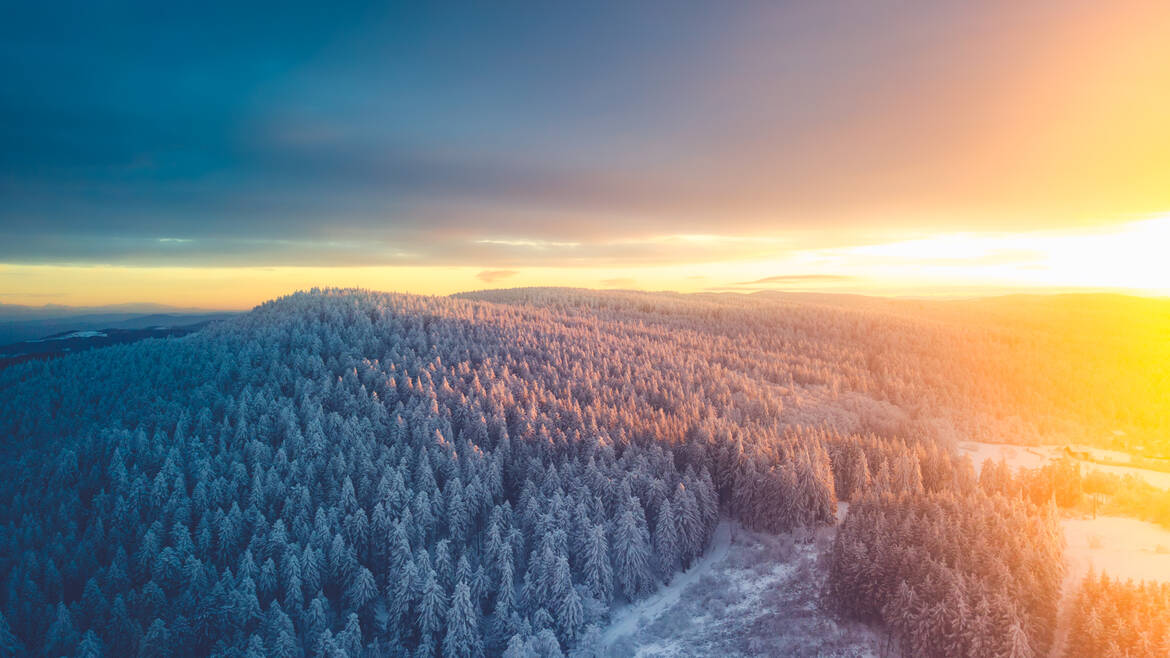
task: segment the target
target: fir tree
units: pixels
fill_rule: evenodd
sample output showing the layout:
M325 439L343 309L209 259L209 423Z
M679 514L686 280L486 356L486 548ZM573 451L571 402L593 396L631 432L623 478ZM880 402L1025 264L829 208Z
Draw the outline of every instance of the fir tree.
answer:
M477 615L471 601L470 589L466 582L460 581L456 586L447 620L447 628L443 643L443 657L448 658L477 658L483 655L483 649Z

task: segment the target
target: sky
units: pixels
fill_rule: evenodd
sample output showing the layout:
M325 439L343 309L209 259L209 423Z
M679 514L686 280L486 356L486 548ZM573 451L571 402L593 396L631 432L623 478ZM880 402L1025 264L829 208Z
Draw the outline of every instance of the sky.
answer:
M562 285L701 291L814 290L900 295L964 295L1019 290L1107 289L1170 296L1170 271L1161 253L1170 238L1170 4L1164 1L819 2L372 3L22 3L0 9L0 303L85 305L145 301L239 309L303 287L337 285L437 294L491 287Z

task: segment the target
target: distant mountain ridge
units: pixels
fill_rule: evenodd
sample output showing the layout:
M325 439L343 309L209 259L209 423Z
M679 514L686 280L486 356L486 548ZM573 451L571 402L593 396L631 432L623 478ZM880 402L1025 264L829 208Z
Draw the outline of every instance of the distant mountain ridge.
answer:
M117 312L84 313L58 317L0 321L0 345L41 338L72 331L84 331L110 329L131 330L162 326L186 326L230 317L237 314L232 312L202 311L195 313L180 309L165 313L139 313ZM0 309L0 318L4 317L4 311Z
M133 316L151 314L204 314L225 312L221 310L193 307L182 307L153 302L138 302L93 306L76 306L49 304L38 306L14 304L0 302L0 322L9 321L60 318L94 315L116 315Z
M230 313L215 313L202 315L157 314L131 317L118 322L106 323L98 322L105 316L85 316L49 321L35 321L22 328L28 332L38 327L70 326L69 328L35 338L28 338L0 346L0 368L30 360L53 358L96 348L129 343L149 338L179 337L195 332L212 322L234 316Z

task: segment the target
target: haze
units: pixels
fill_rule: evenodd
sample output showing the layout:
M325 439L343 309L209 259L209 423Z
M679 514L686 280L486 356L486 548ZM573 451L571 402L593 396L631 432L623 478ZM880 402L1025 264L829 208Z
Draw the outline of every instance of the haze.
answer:
M331 284L426 293L544 284L693 291L817 290L889 295L969 295L1016 291L1116 290L1151 295L1170 295L1170 274L1159 248L1170 240L1170 4L1125 0L1120 2L752 3L597 3L576 7L507 3L458 8L355 6L325 10L309 3L246 9L222 2L191 9L142 5L13 6L0 24L0 302L87 305L149 301L239 309L298 288Z

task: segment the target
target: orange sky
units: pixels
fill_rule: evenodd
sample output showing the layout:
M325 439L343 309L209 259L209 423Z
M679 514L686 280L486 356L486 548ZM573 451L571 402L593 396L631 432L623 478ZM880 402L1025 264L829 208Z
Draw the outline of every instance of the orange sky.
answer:
M1170 270L1161 254L1170 232L1170 3L1139 0L905 3L880 0L874 3L681 5L670 16L631 5L530 9L518 16L468 9L292 18L258 43L243 26L214 43L162 38L148 62L126 49L144 30L164 38L176 25L151 25L147 16L92 17L75 25L14 21L1 66L14 73L0 105L0 303L87 305L137 301L239 309L299 288L335 284L434 294L498 286L555 285L684 290L800 289L902 295L967 295L1019 290L1111 289L1154 295L1170 295Z
M395 267L149 267L29 265L0 265L0 287L26 292L0 295L6 303L86 305L101 305L149 300L179 306L244 309L271 298L316 286L357 287L424 294L442 294L475 289L522 286L568 286L701 292L752 292L771 289L909 296L972 296L1024 291L1064 291L1111 290L1149 296L1170 296L1170 268L1165 262L1166 245L1170 245L1170 216L1108 227L1016 233L931 235L900 241L853 247L802 250L779 258L625 267L530 267L485 269L465 266ZM718 240L709 236L686 236L688 243Z

